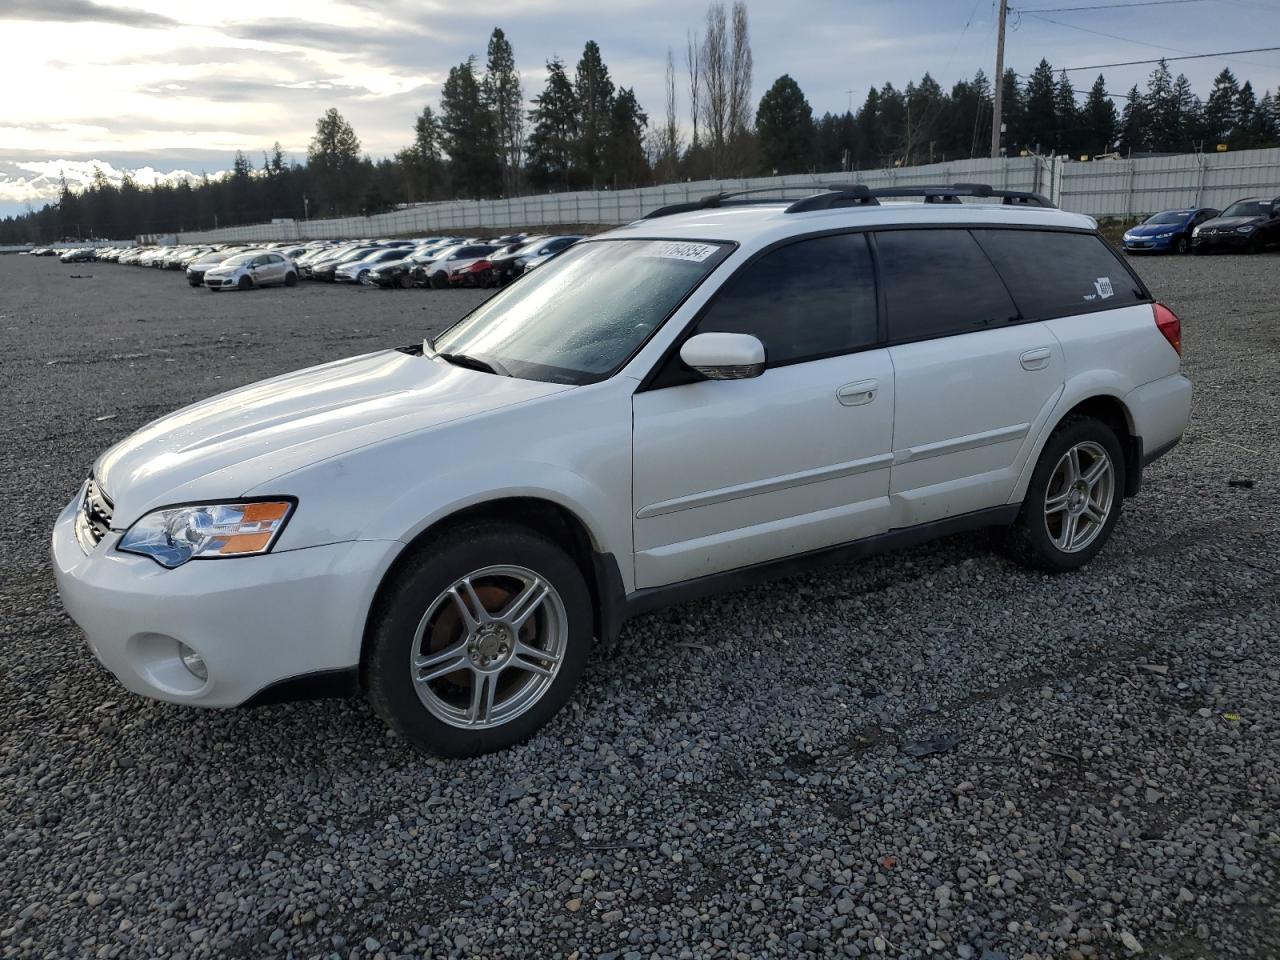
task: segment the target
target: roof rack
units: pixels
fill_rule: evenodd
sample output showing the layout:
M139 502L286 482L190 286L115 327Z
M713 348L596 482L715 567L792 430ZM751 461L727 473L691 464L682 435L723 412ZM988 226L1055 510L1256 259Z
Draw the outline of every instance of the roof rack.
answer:
M873 206L879 204L879 199L919 197L926 203L959 203L961 197L1000 198L1003 204L1054 208L1053 204L1044 196L1035 192L996 189L987 184L976 183L870 188L863 184L849 184L776 186L710 194L698 200L665 206L649 213L642 219L652 219L675 214L725 206L785 201L778 193L816 189L820 191L791 202L784 212L796 213L856 206Z

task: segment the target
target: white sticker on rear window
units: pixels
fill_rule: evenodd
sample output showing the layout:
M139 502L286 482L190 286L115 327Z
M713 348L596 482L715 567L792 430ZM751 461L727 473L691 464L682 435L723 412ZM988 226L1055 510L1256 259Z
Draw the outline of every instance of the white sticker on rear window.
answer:
M1114 294L1111 278L1107 277L1100 277L1095 280L1094 285L1098 297L1105 299L1112 297Z
M683 260L700 263L706 260L718 250L717 245L687 242L663 241L653 243L646 253L651 256Z

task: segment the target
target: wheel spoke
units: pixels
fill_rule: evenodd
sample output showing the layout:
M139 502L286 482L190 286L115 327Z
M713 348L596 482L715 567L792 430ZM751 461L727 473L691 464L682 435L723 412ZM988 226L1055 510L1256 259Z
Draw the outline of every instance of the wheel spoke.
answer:
M481 624L491 619L486 609L476 593L470 579L464 579L450 588L449 593L462 619L468 634L475 632Z
M1104 522L1106 514L1100 506L1091 500L1085 506L1081 515L1094 523L1101 524Z
M1092 489L1104 476L1110 468L1109 460L1105 457L1099 457L1090 467L1088 471L1084 473L1082 478L1086 485Z
M509 667L519 669L549 677L554 675L556 666L560 661L559 655L517 642Z
M1081 475L1081 471L1078 448L1074 447L1068 452L1067 461L1067 479L1066 486L1070 487L1078 481Z
M1045 515L1052 515L1066 510L1069 497L1069 491L1047 498L1045 508Z
M467 718L469 724L481 724L487 722L493 710L497 679L496 675L474 673L472 677L472 687L470 703Z
M500 620L506 623L517 633L542 603L549 593L549 586L539 578L531 581L496 619Z
M426 683L466 667L466 641L465 639L434 653L417 656L414 662L416 682Z
M1060 549L1066 550L1070 550L1077 528L1077 516L1070 512L1066 512L1063 517L1061 533L1055 540Z

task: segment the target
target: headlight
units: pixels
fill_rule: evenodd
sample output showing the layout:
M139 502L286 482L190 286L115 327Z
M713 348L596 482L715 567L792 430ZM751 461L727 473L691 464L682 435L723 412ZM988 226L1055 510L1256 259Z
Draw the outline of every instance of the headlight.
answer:
M1173 232L1165 232L1156 235L1155 239L1164 239L1173 236Z
M223 558L267 553L271 548L294 507L291 501L274 500L233 503L194 505L160 509L140 518L124 535L117 546L119 550L149 557L167 568L175 568L194 558Z
M1236 228L1237 232L1247 234L1251 232L1255 229L1255 225L1244 225Z
M1194 236L1198 236L1201 232L1201 226L1197 226L1193 229L1192 234Z

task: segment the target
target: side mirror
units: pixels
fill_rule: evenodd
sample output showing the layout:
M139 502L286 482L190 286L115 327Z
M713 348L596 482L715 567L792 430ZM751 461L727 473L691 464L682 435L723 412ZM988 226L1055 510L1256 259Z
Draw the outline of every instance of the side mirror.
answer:
M696 334L685 342L680 350L681 360L707 379L716 380L732 380L758 377L764 372L766 360L765 348L761 341L753 335L719 332Z

